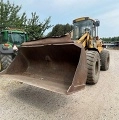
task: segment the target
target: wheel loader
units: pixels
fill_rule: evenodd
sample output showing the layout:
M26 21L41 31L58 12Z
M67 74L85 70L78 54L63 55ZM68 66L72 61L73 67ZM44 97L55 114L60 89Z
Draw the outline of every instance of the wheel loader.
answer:
M102 41L99 39L98 34L98 27L101 23L97 20L94 20L88 17L81 17L83 18L78 18L74 20L73 19L73 24L74 28L73 28L72 32L69 33L63 36L57 37L44 38L36 41L32 41L23 43L19 49L18 55L15 58L9 67L3 72L1 72L1 75L11 78L15 78L14 79L27 84L47 90L63 94L67 94L68 95L78 91L84 88L86 84L95 84L97 83L99 78L100 70L104 70L102 71L108 70L109 66L110 57L109 52L103 49L102 45Z

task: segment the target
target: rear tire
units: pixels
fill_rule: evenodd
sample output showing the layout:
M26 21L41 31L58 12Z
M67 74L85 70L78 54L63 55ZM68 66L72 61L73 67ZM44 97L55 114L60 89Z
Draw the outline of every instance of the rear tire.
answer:
M87 51L86 55L87 57L87 68L88 70L87 79L86 83L89 84L96 84L98 82L100 71L100 57L98 52L96 51Z
M12 62L13 58L12 59L12 55L6 55L2 54L0 55L1 59L1 70L5 70Z
M109 51L105 50L102 50L101 54L100 52L101 64L101 70L105 71L109 69L110 57Z

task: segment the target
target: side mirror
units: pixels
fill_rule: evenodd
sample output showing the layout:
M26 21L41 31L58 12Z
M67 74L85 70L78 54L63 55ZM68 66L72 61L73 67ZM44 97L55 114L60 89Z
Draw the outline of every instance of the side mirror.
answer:
M96 20L95 25L96 27L100 26L100 21L98 20Z

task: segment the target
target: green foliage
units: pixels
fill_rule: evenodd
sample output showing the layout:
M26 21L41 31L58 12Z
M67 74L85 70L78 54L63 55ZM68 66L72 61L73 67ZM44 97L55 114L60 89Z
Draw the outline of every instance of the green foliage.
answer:
M40 16L36 15L36 11L35 13L30 13L32 14L32 18L30 19L28 19L27 24L25 29L28 34L30 39L32 40L33 39L38 39L42 37L43 37L43 35L46 29L50 28L52 26L48 24L50 23L50 17L43 22L41 22L39 21L39 17Z
M47 36L49 37L54 36L61 36L71 31L72 29L72 25L66 24L67 25L58 24L54 26L51 32L49 32Z
M102 38L103 41L115 41L113 42L118 41L119 41L119 36L117 37L112 37L106 38Z
M30 40L31 39L38 39L42 37L46 29L50 28L52 26L48 24L50 23L50 17L47 19L43 21L45 22L40 22L38 14L37 16L35 11L35 13L31 13L31 15L32 15L30 19L28 19L26 13L21 13L20 11L21 9L23 7L13 4L10 3L9 0L5 3L2 1L0 3L0 27L1 29L5 29L6 27L15 28L23 29L27 32L28 32ZM20 12L20 16L19 13L19 11Z
M26 13L24 13L20 16L17 14L20 12L21 8L22 7L14 4L10 4L10 3L8 0L6 3L0 2L0 7L1 5L0 10L0 26L3 30L4 29L7 27L11 27L22 28L20 27L24 25L22 24L25 24L27 19L26 18Z

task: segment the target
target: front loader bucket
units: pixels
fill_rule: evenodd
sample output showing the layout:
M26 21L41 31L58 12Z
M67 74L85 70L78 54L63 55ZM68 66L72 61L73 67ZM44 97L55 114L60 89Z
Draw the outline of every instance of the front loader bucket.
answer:
M86 54L84 48L80 45L75 44L75 43L70 41L68 42L64 41L56 42L56 40L55 39L52 43L50 40L45 40L45 38L43 43L43 40L30 42L23 44L21 48L20 47L19 52L18 54L12 63L8 68L5 73L5 76L8 76L14 78L19 81L38 87L55 92L65 94L70 94L84 88L86 81L87 77L87 73ZM51 43L53 44L48 44Z

